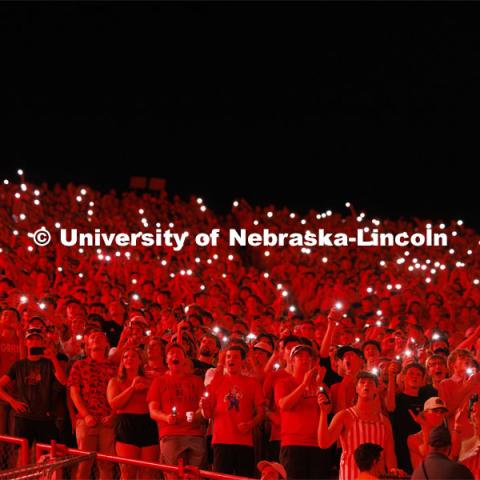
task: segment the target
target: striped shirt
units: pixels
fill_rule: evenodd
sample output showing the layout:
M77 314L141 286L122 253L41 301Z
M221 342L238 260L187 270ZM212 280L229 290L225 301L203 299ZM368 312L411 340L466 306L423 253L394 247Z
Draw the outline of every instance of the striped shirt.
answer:
M354 459L354 452L357 447L364 443L373 443L385 447L387 428L385 423L389 420L379 412L375 420L369 421L360 419L356 406L345 410L351 417L352 422L348 430L344 430L340 435L340 440L342 448L342 452L340 464L340 471L339 480L351 480L357 478L360 473Z

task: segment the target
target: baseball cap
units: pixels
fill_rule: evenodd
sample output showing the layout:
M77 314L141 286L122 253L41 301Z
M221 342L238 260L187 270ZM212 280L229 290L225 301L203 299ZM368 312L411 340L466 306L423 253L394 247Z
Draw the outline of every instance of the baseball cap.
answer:
M254 350L256 349L261 350L271 355L273 352L271 345L269 343L262 341L260 341L255 344L253 348Z
M437 409L443 409L447 412L448 410L443 400L439 397L430 397L424 404L423 412L424 411L425 411Z
M130 324L135 324L133 323L142 324L148 327L148 323L144 316L139 315L135 315L137 316L132 317L130 321Z
M26 331L25 338L26 339L30 338L34 336L40 337L41 339L45 338L43 336L42 330L37 328L31 328Z
M264 461L260 461L257 465L258 470L261 472L267 467L269 466L273 468L280 476L282 479L286 480L287 478L287 474L285 468L279 463L275 462L271 462L263 460Z
M360 358L364 360L365 360L364 354L363 353L360 349L353 347L349 345L347 345L340 347L336 352L336 357L342 360L345 354L349 352L353 352L354 353Z

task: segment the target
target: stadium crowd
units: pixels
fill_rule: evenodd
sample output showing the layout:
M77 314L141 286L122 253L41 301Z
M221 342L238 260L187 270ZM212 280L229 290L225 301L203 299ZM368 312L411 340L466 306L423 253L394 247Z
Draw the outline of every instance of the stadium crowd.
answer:
M34 186L21 176L0 186L0 432L41 442L55 440L72 447L172 465L183 459L185 464L248 477L296 479L339 478L346 480L392 477L437 478L433 472L441 471L444 478L480 478L480 368L480 288L479 235L458 219L442 225L429 220L374 220L350 206L344 213L310 211L304 217L285 209L251 207L244 199L235 201L228 216L215 215L199 197L169 199L166 192L142 194L131 192L102 194L86 186ZM222 241L215 247L200 247L189 241L179 252L167 247L65 247L55 238L60 228L75 228L81 231L137 232L161 228L193 235L213 229L244 228L250 231L303 232L320 228L349 233L363 227L395 232L423 230L428 223L449 235L449 247L376 248L232 247ZM53 239L48 246L38 247L30 235L42 225L52 233ZM122 479L149 478L153 473L122 465ZM98 462L98 478L112 478L111 464ZM75 474L79 479L90 478L91 463L83 462Z

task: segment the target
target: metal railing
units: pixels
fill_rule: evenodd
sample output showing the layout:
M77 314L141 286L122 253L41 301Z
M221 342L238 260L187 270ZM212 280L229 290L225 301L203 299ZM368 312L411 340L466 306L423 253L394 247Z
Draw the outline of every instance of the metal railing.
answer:
M4 435L0 435L0 471L16 467L26 466L29 462L29 447L27 439L8 436Z
M53 441L49 444L35 443L35 463L29 463L29 445L27 439L0 435L0 449L9 452L0 469L0 480L49 480L62 477L61 472L70 471L70 477L74 477L73 471L81 462L108 462L114 465L127 465L139 468L152 470L175 476L181 480L196 479L221 480L254 480L249 478L209 471L186 465L181 461L175 466L99 453L95 452L89 452L67 447Z
M77 455L80 456L94 453L96 460L100 461L109 462L119 465L128 465L136 467L155 470L175 475L180 479L191 478L197 478L213 480L254 480L250 478L224 474L207 470L201 470L195 467L183 465L180 461L178 466L174 466L162 464L155 462L151 462L93 452L89 452L65 447L52 442L52 444L36 444L36 459L40 459L43 454L48 453L54 458L59 454Z
M89 454L81 455L72 455L64 457L59 457L58 459L52 458L41 463L33 464L11 469L0 473L0 480L52 480L55 474L65 469L71 468L84 461L94 460L95 456L95 452Z

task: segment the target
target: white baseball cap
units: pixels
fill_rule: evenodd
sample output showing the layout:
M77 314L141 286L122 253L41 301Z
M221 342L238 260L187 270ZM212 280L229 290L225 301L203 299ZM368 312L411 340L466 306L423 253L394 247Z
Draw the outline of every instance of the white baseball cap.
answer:
M448 412L448 410L443 400L439 397L430 397L424 404L423 412L424 411L425 411L437 409L443 409Z

